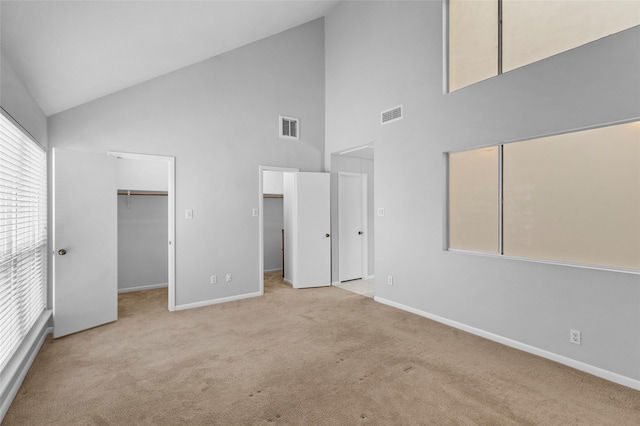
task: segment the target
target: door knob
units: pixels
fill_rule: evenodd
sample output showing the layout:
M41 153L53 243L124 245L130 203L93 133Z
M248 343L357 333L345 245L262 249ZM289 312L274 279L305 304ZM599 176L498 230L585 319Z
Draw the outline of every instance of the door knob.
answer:
M58 254L62 256L66 254L68 252L64 249L60 249L59 251L58 249Z
M363 233L363 231L358 231L358 235L362 235Z
M327 233L326 232L325 237L329 238L327 237L330 237L330 235L331 234Z

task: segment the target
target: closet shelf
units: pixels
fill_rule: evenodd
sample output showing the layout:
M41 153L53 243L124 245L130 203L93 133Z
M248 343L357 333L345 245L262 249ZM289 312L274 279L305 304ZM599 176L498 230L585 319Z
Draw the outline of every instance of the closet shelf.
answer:
M118 190L117 194L119 195L132 196L168 196L168 193L163 191L136 191Z

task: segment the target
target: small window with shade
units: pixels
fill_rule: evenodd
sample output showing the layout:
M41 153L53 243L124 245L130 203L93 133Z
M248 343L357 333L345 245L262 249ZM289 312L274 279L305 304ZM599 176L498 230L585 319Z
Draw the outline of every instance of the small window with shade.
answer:
M299 140L299 126L299 120L300 119L281 115L279 118L279 136L282 138Z

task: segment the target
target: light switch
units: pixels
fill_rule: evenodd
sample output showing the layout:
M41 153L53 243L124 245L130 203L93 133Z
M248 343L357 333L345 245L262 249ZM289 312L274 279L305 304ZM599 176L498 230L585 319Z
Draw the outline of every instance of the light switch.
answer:
M189 209L188 209L186 210L185 211L185 218L188 219L193 219L193 210Z
M257 217L258 215L258 210L257 208L253 208L252 211L252 215L253 217Z
M384 208L378 208L377 210L377 214L379 217L383 217L385 215L385 211Z

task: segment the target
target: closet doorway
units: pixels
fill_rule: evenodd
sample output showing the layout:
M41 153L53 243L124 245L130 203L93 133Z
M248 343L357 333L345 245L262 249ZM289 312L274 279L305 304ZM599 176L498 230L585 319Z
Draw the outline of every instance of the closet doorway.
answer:
M330 174L319 172L301 172L295 169L265 166L259 166L259 209L254 210L254 216L260 216L259 225L259 249L260 293L264 295L265 247L266 240L265 233L265 195L277 195L269 193L282 192L283 229L284 273L283 280L296 289L331 286L331 276ZM282 189L270 190L268 182L271 176L275 176L274 180L281 181Z
M118 189L118 293L133 292L168 287L168 253L166 249L166 242L168 238L168 193L164 190L141 190L133 188L125 190Z
M175 249L174 245L175 227L175 161L173 157L117 152L109 153L118 159L116 163L116 176L118 192L118 289L119 293L166 287L168 292L168 309L172 312L175 308Z
M285 176L298 172L298 169L269 166L259 166L260 180L259 220L260 248L259 252L260 260L260 292L264 295L264 272L275 272L280 270L284 281L292 285L292 253L290 249L293 245L291 228L293 224L291 197L287 197L285 193L290 191L285 190Z

